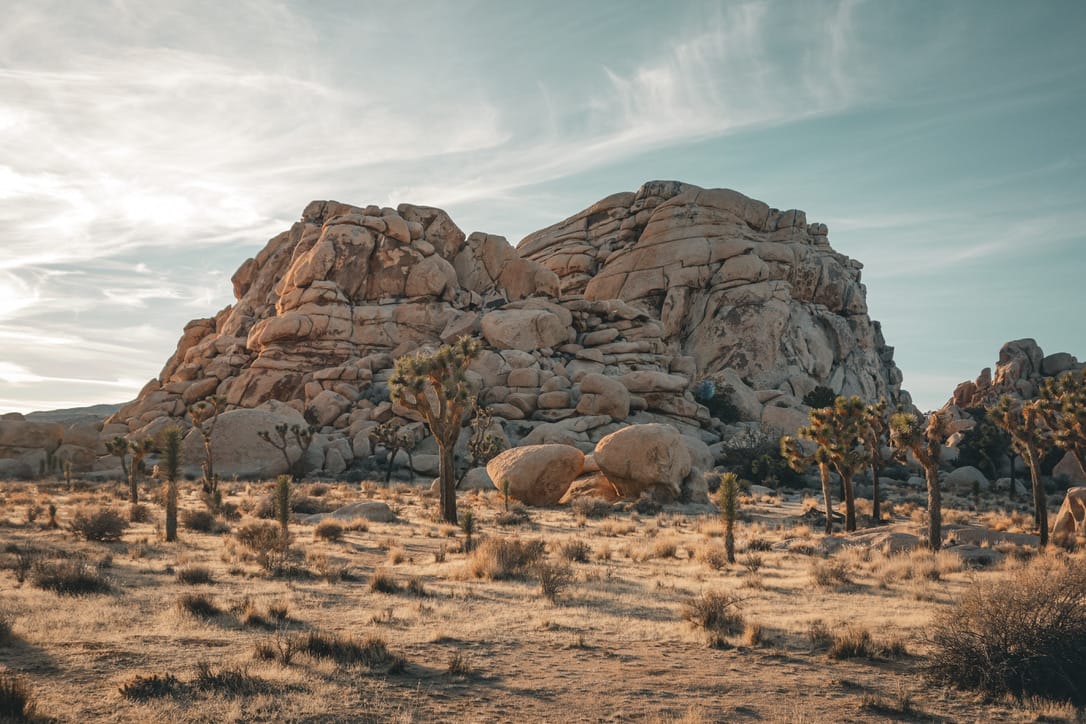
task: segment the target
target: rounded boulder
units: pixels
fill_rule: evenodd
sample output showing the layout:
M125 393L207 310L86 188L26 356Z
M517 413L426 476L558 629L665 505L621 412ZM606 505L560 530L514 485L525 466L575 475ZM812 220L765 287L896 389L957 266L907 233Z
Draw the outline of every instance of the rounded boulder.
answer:
M509 495L526 504L537 506L558 504L573 480L580 474L584 466L584 453L574 447L558 444L543 444L523 446L504 451L487 464L486 470L494 484L500 490L507 481Z
M677 500L682 495L682 484L692 468L691 454L681 435L674 427L656 423L627 426L601 439L595 448L594 459L603 473L624 498L637 498L644 492L652 490Z

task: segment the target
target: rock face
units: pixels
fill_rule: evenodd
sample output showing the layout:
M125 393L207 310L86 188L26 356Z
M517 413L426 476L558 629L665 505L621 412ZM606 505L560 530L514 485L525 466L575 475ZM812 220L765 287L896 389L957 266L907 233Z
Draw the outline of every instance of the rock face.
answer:
M1083 366L1075 357L1067 353L1057 353L1045 356L1042 350L1033 339L1027 338L1008 342L1000 349L998 361L993 374L992 368L984 368L975 380L962 382L955 388L952 398L947 404L962 409L988 407L995 403L1004 395L1024 400L1036 398L1039 394L1040 385L1046 378L1059 376L1067 372L1080 370Z
M556 505L566 492L572 481L582 472L585 455L575 447L557 444L523 446L504 451L487 464L486 470L494 485L500 490L508 484L509 496L530 505Z
M745 423L787 430L807 420L801 397L819 384L873 401L909 402L878 324L868 318L860 264L830 249L824 224L808 224L802 211L778 211L729 189L708 190L676 182L649 182L636 192L615 194L556 225L527 236L515 249L502 236L464 232L440 209L403 204L394 209L317 200L306 207L300 220L239 267L232 279L236 302L211 318L190 321L160 375L109 420L106 429L136 438L151 435L170 420L191 427L186 407L215 393L224 397L227 411L250 410L278 400L319 429L309 456L310 470L333 474L369 456L368 428L394 418L418 422L389 400L388 381L395 357L472 334L481 338L486 348L469 372L509 444L561 443L589 453L602 439L628 425L660 424L695 441L714 444L735 431L709 414L700 391L709 388L731 393ZM215 455L217 469L248 467L251 461L230 460L232 448ZM251 450L277 466L280 452L256 440Z
M657 424L628 426L603 438L596 447L594 458L604 476L612 483L622 497L635 498L648 491L652 491L666 500L677 500L682 496L683 482L691 472L692 461L689 449L683 444L681 435L673 427Z
M1067 491L1065 499L1054 520L1052 531L1052 541L1058 545L1074 546L1079 538L1086 538L1086 487L1074 487Z

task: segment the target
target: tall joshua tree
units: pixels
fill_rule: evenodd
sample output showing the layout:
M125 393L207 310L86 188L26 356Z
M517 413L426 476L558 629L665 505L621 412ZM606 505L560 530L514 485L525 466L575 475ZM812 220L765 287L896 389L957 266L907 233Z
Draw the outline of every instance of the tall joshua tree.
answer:
M129 443L124 437L116 436L106 442L106 449L108 453L116 457L120 460L125 481L130 483L131 477L129 471L127 460L127 456L129 452ZM129 501L134 504L139 501L134 497Z
M466 337L462 337L453 344L444 345L432 353L401 357L397 360L389 385L393 399L422 417L429 427L439 448L439 480L441 517L446 523L457 524L454 460L455 446L461 431L461 426L474 401L474 394L466 374L468 366L479 355L480 347L479 341Z
M1074 456L1082 468L1086 470L1086 367L1077 372L1046 380L1041 389L1039 410L1053 434L1054 443Z
M145 469L144 460L146 455L154 451L155 447L153 442L149 437L139 441L133 440L128 443L128 448L132 456L131 468L128 473L128 480L130 492L130 503L135 506L139 500L139 483Z
M273 437L270 431L264 430L258 431L258 437L273 446L280 451L285 461L287 474L291 475L293 480L299 480L305 473L304 466L306 456L317 428L313 426L289 425L285 423L281 423L274 426L275 437ZM288 449L289 445L288 432L292 435L300 451L298 461L292 462Z
M856 531L856 518L853 479L856 473L865 467L869 460L869 451L864 445L867 422L867 408L858 396L847 398L838 396L832 407L812 409L809 414L810 424L797 430L799 437L814 443L816 448L813 456L805 455L791 438L782 439L782 453L799 469L813 461L818 464L822 481L827 512L827 534L832 533L832 513L829 474L830 466L840 474L846 511L846 531Z
M865 426L863 432L863 442L869 453L869 461L872 478L872 516L874 525L881 525L881 510L880 477L884 467L884 462L882 454L882 447L887 438L889 431L889 423L887 413L887 403L884 397L876 403L865 408Z
M163 461L161 471L166 479L166 510L165 533L167 542L177 541L177 518L178 496L177 479L180 473L180 452L182 437L182 431L176 427L171 427L163 431L162 442Z
M924 470L928 493L928 504L929 520L928 539L929 547L933 550L939 550L941 546L941 492L938 474L943 444L948 434L949 416L943 411L928 413L926 420L917 414L909 412L897 412L890 419L890 443L901 455L911 451Z
M212 496L217 490L218 480L215 475L212 448L212 438L217 420L220 413L225 405L225 399L219 395L212 395L206 399L195 403L188 408L194 426L202 437L206 459L202 465L203 473L203 491Z
M1043 457L1052 444L1052 433L1045 423L1043 413L1044 402L1040 400L1018 403L1004 395L990 413L995 423L1009 435L1013 446L1026 463L1030 471L1034 506L1034 520L1039 532L1041 548L1048 544L1048 529L1047 500L1043 484L1040 478L1040 468Z

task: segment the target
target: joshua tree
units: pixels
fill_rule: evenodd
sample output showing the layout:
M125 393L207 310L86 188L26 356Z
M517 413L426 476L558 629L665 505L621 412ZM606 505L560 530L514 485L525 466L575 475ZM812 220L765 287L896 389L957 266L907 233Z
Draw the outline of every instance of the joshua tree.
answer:
M1003 396L991 411L994 421L1010 436L1013 446L1026 463L1030 471L1034 506L1034 520L1039 532L1041 548L1046 546L1048 541L1048 529L1047 500L1043 484L1040 478L1040 468L1043 457L1052 444L1052 431L1045 425L1043 413L1043 401L1037 400L1018 404L1008 396Z
M856 531L856 521L853 479L856 473L867 465L870 453L864 446L864 438L867 425L866 407L858 395L850 398L838 397L832 407L812 409L809 414L811 424L798 430L799 437L811 441L817 446L812 460L819 465L825 499L827 520L827 534L832 533L832 510L829 486L829 467L833 467L841 477L846 513L846 531ZM782 440L782 452L799 467L810 464L812 457L804 455L789 437Z
M218 480L214 472L212 448L212 438L217 419L225 404L225 399L219 395L213 395L204 400L200 401L190 406L189 410L194 426L202 437L205 454L205 460L202 466L203 474L203 491L212 496L217 490Z
M874 525L881 525L881 509L880 478L884 465L882 450L883 443L888 440L889 424L887 413L887 402L883 397L879 402L868 406L865 410L865 426L863 430L863 438L864 446L868 449L872 480L872 516Z
M395 420L389 420L370 429L368 435L372 447L375 451L378 446L384 447L387 452L387 461L385 485L390 483L396 455L401 449L408 455L408 467L412 482L414 473L413 466L413 453L418 442L413 432Z
M488 409L477 404L473 406L472 433L467 445L470 458L469 464L465 467L457 480L456 486L459 487L467 473L472 468L485 465L502 451L503 447L501 439L489 432L494 414Z
M276 515L281 531L283 539L286 540L289 530L291 485L292 479L290 475L281 475L277 477L275 493L275 509Z
M180 452L182 437L181 429L171 426L164 431L162 437L163 465L162 472L166 478L166 521L165 525L166 541L172 542L177 540L177 518L178 496L177 479L180 472Z
M130 476L127 461L127 456L129 452L129 443L124 437L116 436L106 442L106 449L108 453L116 457L120 460L125 481L130 481ZM132 503L139 502L133 498Z
M279 450L284 457L287 472L295 480L299 479L304 473L304 463L307 452L312 442L313 434L317 431L314 426L303 427L297 424L291 425L282 422L274 427L275 437L268 431L258 431L258 436ZM292 435L300 450L299 460L292 463L288 450L288 432Z
M1086 469L1086 367L1075 373L1070 373L1057 378L1051 378L1042 385L1039 410L1052 433L1056 445L1075 456L1080 466Z
M389 382L393 399L423 417L427 423L439 449L440 511L445 522L457 524L454 461L455 446L459 437L463 420L474 401L474 395L466 375L467 368L480 351L479 341L463 336L455 343L443 346L433 353L402 357L396 361L394 373Z
M734 528L738 510L738 477L733 473L726 473L721 476L721 480L718 495L719 508L725 530L724 536L727 559L729 563L735 563L735 551Z
M138 485L145 470L144 460L146 455L154 451L155 447L153 442L149 437L139 441L131 441L127 444L132 456L131 468L128 473L128 479L130 495L130 503L135 506L139 501L139 494Z
M939 550L941 546L941 493L938 472L943 444L948 432L949 416L945 411L937 411L928 414L926 421L915 413L905 412L894 413L890 421L890 443L902 456L907 451L912 453L924 470L928 492L929 532L929 547L933 550Z

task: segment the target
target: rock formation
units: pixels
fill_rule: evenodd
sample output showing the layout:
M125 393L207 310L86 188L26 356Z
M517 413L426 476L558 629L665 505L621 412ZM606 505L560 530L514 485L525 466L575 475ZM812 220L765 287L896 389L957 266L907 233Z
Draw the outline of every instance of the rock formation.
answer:
M951 399L947 404L963 409L989 407L1005 395L1024 400L1034 399L1039 395L1040 385L1046 378L1055 377L1069 371L1076 371L1084 367L1073 355L1063 352L1045 356L1042 350L1033 339L1027 338L1006 342L1000 350L994 373L991 368L984 368L975 380L962 382L955 389Z
M190 425L186 407L215 393L225 398L227 411L260 408L268 425L300 416L318 428L306 458L310 471L336 474L370 455L367 429L395 417L411 423L410 413L390 402L387 383L395 357L466 335L479 335L486 347L470 372L502 435L513 445L559 443L590 453L601 439L629 425L658 423L670 426L699 449L689 453L711 465L708 447L738 429L712 417L695 392L706 387L730 394L744 424L790 430L807 419L801 399L818 384L873 401L909 402L878 323L868 318L860 264L830 248L825 224L808 224L802 211L779 211L734 191L658 181L605 199L558 224L529 235L515 249L503 237L477 232L466 236L443 210L404 204L395 209L317 201L306 207L300 220L240 267L232 278L236 302L211 318L190 321L161 373L103 426L102 435L152 436L168 424ZM216 452L218 470L256 471L253 446L246 446L245 460L231 468L228 451ZM282 462L280 452L268 445L266 473ZM432 440L420 443L415 460L433 458ZM186 442L191 466L200 446ZM118 467L117 461L101 457L98 468ZM242 430L241 419L223 430Z

